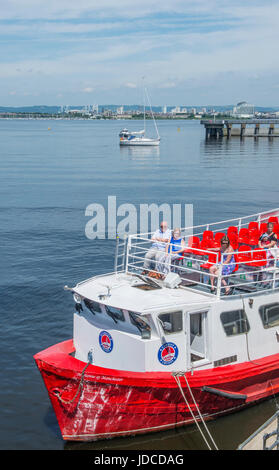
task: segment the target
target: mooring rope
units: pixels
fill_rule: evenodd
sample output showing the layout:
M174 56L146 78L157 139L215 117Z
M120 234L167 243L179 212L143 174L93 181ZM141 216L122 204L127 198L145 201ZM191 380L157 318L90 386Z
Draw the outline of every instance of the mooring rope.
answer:
M179 373L174 373L172 374L178 386L186 404L196 425L202 436L209 450L212 450L196 418L184 393L179 377L182 376L184 377L185 381L192 399L198 412L198 414L216 450L218 450L218 448L201 414L198 406L194 397L191 389L185 374L181 373L177 372Z
M83 370L82 369L81 377L76 393L74 397L70 400L65 400L61 397L61 393L57 392L54 392L58 399L64 404L69 404L73 403L76 398L77 397L80 390L81 390L82 393L84 381L84 375L87 368L90 364L90 362L88 362L85 366Z

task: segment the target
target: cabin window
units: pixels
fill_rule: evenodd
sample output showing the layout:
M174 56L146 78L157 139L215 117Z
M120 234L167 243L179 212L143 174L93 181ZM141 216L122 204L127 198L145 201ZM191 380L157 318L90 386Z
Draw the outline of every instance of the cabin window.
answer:
M131 323L137 327L140 332L143 339L150 339L151 335L151 329L145 318L144 319L139 315L133 312L129 312L129 315Z
M194 315L192 314L190 318L190 330L191 336L202 336L202 313L195 313Z
M114 321L116 323L119 321L117 320L124 321L125 321L125 319L123 311L120 309L109 306L106 305L105 308L107 313Z
M260 314L263 324L264 328L268 328L279 325L279 303L272 303L260 307L259 310Z
M101 306L100 304L94 301L88 300L89 299L84 299L84 303L87 308L91 311L91 313L95 314L96 313L102 313Z
M246 315L242 309L237 310L224 312L221 315L221 321L226 334L228 336L239 335L237 334L247 333L250 329L250 327Z
M169 334L181 332L183 328L182 317L182 313L180 310L179 312L165 313L159 315L158 317L163 328L165 334Z

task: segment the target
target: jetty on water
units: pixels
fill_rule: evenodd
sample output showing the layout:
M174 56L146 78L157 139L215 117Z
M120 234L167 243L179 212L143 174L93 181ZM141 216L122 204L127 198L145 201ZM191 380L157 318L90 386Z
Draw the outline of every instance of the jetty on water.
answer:
M225 137L229 138L235 136L237 136L241 138L246 137L252 137L256 138L261 137L267 137L271 138L275 137L279 137L279 119L243 119L227 120L201 119L201 125L204 125L206 133L206 139L213 138L220 138Z
M275 414L270 418L259 428L244 442L238 447L238 450L279 450L279 410L277 410Z

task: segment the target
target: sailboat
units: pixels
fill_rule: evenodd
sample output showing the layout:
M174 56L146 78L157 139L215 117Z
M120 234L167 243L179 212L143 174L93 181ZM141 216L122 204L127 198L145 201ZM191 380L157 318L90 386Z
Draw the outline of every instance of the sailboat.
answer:
M122 129L119 134L120 140L120 146L158 146L160 143L160 138L154 115L152 109L149 97L146 88L144 88L145 95L147 98L149 105L156 132L157 137L153 138L146 137L145 132L146 134L145 103L145 98L144 101L144 129L139 131L129 132L127 128Z

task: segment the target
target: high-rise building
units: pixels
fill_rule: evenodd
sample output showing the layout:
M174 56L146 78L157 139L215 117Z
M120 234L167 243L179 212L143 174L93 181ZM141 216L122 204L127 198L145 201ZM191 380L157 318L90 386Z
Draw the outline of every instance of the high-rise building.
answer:
M93 104L92 108L92 112L98 114L98 104Z

